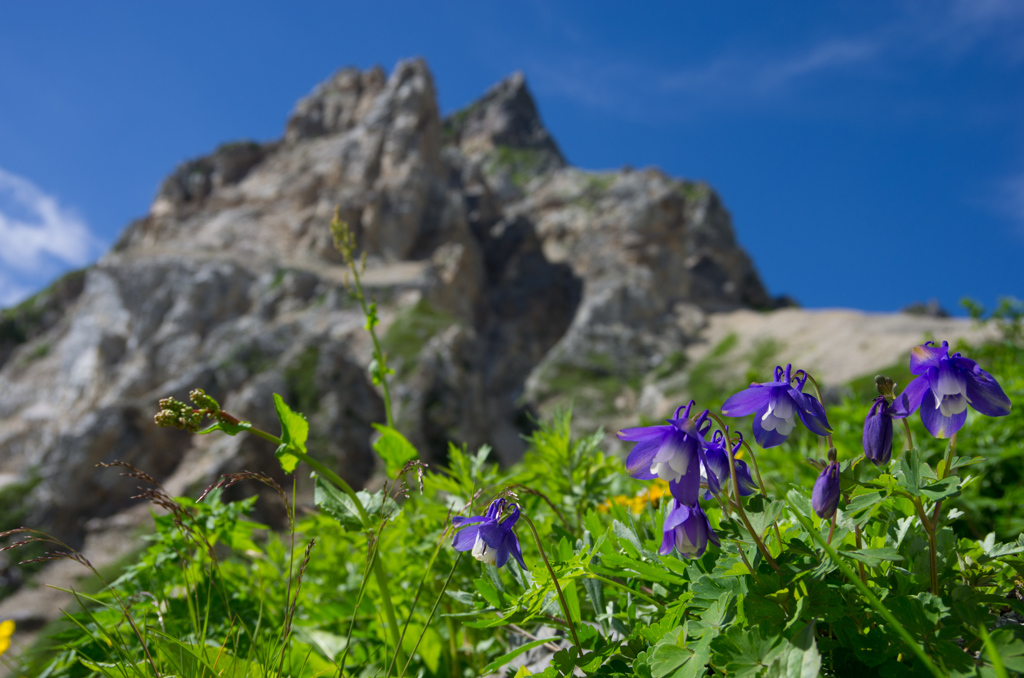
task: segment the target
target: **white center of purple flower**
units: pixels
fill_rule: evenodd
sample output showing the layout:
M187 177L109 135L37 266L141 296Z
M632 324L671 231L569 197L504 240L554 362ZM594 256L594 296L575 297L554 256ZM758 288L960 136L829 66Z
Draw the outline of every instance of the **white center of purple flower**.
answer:
M494 564L496 559L496 549L490 548L478 533L477 537L471 552L474 558L475 558L479 561L491 564Z
M696 555L700 549L698 545L691 543L683 526L680 525L675 528L675 548L684 556Z
M686 475L688 462L684 454L679 453L675 453L665 461L655 461L651 466L651 472L667 482L678 482L682 477Z
M795 427L795 409L793 399L784 393L769 399L768 407L761 420L762 428L769 431L776 431L782 435L789 435Z

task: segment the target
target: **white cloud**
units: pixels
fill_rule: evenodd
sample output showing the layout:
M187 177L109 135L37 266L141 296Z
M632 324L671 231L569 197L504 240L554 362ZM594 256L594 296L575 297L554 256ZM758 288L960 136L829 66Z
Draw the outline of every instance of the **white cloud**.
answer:
M67 268L85 265L102 251L102 244L91 232L83 219L73 210L59 204L56 198L46 193L30 181L0 168L0 308L14 303Z

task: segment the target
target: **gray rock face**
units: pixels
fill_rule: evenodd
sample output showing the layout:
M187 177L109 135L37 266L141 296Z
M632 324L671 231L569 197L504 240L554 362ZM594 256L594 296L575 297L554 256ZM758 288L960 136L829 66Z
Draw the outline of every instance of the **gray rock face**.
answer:
M123 509L136 483L93 467L98 461L126 460L182 491L212 482L220 473L246 468L278 473L270 446L256 438L197 437L157 428L151 421L158 398L202 387L234 414L276 432L271 395L277 391L311 420L311 448L355 485L374 473L370 423L384 420L382 398L366 376L371 349L360 312L343 287L343 270L327 225L336 206L354 230L367 259L364 285L379 302L384 342L400 378L393 382L397 422L429 459L443 459L449 441L492 445L505 462L518 457L527 414L573 370L627 380L693 339L709 311L772 305L751 262L735 241L727 213L711 189L651 171L586 172L569 167L541 120L521 73L496 85L481 100L441 121L431 75L423 61L400 62L393 72L341 70L297 104L280 142L229 144L180 166L163 184L148 214L127 227L114 249L72 285L30 302L37 315L7 312L0 316L0 478L39 479L30 498L36 520L74 541L80 538L88 520Z

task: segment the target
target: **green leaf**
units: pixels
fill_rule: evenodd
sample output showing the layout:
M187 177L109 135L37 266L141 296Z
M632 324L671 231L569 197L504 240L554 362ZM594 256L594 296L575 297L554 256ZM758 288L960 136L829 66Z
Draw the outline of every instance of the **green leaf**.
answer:
M884 499L887 494L883 491L878 491L865 494L859 495L851 499L844 512L851 517L854 521L859 522L873 513L872 509Z
M416 449L402 434L392 427L374 423L373 426L382 436L374 443L373 448L385 462L387 475L393 479L404 465L411 460L418 459L419 455Z
M319 509L339 522L343 528L350 530L359 530L364 526L358 509L353 498L343 492L331 483L317 475L315 482L315 492L314 497L315 503Z
M306 454L306 444L309 432L309 423L302 414L293 411L284 401L276 392L274 396L275 405L282 429L282 443L275 453L285 473L292 473L300 460L288 452L295 450L303 454Z
M813 620L793 638L785 644L780 654L772 664L767 675L771 678L817 678L821 667L821 657L815 644L815 623Z
M705 633L701 639L695 643L687 639L684 627L678 627L665 635L651 651L649 662L652 678L695 678L705 674L710 654L710 643L715 634ZM686 629L690 626L688 622Z
M864 563L871 567L876 567L884 561L890 561L895 562L904 560L895 548L889 547L873 549L845 550L839 552L842 554L855 559Z
M491 606L500 608L504 605L495 586L489 579L478 578L474 580L475 586L482 596Z
M935 501L960 494L960 485L961 479L957 476L951 476L942 480L920 487L920 494L930 500Z
M499 657L489 664L483 669L482 674L491 674L499 668L505 665L520 655L534 648L549 642L557 642L563 639L557 637L553 637L532 641L527 643L506 654Z
M777 635L769 635L769 628L777 633L779 627L769 627L762 624L754 627L735 625L730 626L727 633L719 636L713 643L717 666L720 660L725 666L725 672L731 678L746 678L760 675L764 668L770 664L773 649L782 639Z

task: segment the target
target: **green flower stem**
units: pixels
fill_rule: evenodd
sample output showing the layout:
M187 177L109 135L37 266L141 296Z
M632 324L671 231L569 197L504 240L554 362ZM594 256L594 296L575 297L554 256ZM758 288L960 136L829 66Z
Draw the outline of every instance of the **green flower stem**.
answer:
M590 570L588 573L588 577L602 582L609 585L617 587L653 605L663 612L666 610L666 606L653 598L643 593L630 588L624 584L615 580L598 574Z
M426 621L424 622L423 627L411 652L409 659L405 662L399 678L403 678L407 671L414 655L418 649L420 643L429 627L431 621L446 591L464 553L460 551L442 587ZM428 573L430 568L428 565Z
M767 488L761 476L755 454L754 453L751 447L746 441L742 441L742 444L749 454L752 462L761 492L767 497ZM777 521L777 520L772 523L775 534L779 544L780 552L783 548L783 542Z
M716 420L725 433L726 437L726 456L729 461L735 497L735 508L747 530L751 535L765 559L777 573L780 569L770 552L753 527L743 509L738 477L736 473L735 461L731 451L732 447L731 438L728 428L718 416L709 412L710 416Z
M937 564L937 554L936 523L928 519L927 515L919 498L917 497L911 497L919 518L928 536L929 548L929 558L931 585L931 590L934 595L938 595Z
M387 370L385 357L380 345L373 323L368 321L366 327L371 337L374 348L374 357L377 362L380 376L380 381L383 391L387 426L393 427L393 420L390 393L387 381ZM364 296L358 269L354 260L349 260L349 268L352 273L356 290L355 296L360 303L364 316L369 319L371 315Z
M855 524L854 526L855 538L855 542L858 549L863 549L861 530L859 525ZM867 579L866 578L864 563L858 561L858 569L862 582L866 583Z
M933 593L937 593L936 562L936 534L940 522L943 500L937 500L932 514L931 525L931 529L929 532L929 541L931 550L930 559L932 570L932 577ZM940 479L944 479L948 476L956 446L957 433L954 433L951 437L946 456L943 471Z
M824 550L846 577L860 592L863 597L887 622L931 673L938 678L945 678L944 674L931 660L921 646L917 644L908 631L859 578L850 566L843 560L835 549L829 545L814 527L810 520L789 503L790 510L808 533Z
M432 572L433 565L442 548L445 544L448 537L450 527L446 527L432 555L419 584L415 595L409 609L409 614L402 629L401 636L399 640L399 645L403 642L413 615L415 609L423 590L428 577ZM390 676L397 659L395 654L384 676ZM447 586L447 582L438 595L443 595ZM419 641L416 642L418 647Z
M575 643L579 657L583 657L583 649L576 632L575 625L569 610L559 583L557 578L549 562L535 526L530 518L523 513L521 516L530 528L534 536L543 560L555 587L560 602Z
M913 440L911 430L908 422L906 417L901 419L906 433L906 442L905 440L906 447L903 449L906 451L913 449Z
M400 644L401 637L396 616L389 592L387 575L379 559L375 558L373 564L374 575L381 593L381 598L392 639L396 646L396 654L400 661L405 658ZM307 464L341 490L352 499L365 526L369 524L369 517L357 495L348 483L320 462L309 455L289 447L287 452ZM284 444L280 438L254 427L249 429L250 432L264 439L279 445Z

